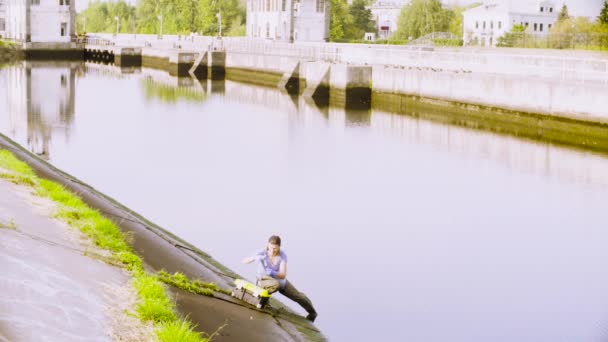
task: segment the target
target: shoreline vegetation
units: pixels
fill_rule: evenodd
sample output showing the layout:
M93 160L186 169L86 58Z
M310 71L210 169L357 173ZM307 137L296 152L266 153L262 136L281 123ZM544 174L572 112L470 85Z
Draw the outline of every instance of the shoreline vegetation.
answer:
M196 326L187 318L180 317L177 311L175 302L169 295L163 283L179 288L192 293L211 296L216 292L225 293L229 292L212 283L205 283L198 280L192 281L180 273L170 274L162 270L155 274L144 270L144 264L140 257L136 255L129 244L129 237L120 230L113 222L85 204L78 196L57 183L38 177L28 165L18 159L10 152L0 148L0 178L30 188L35 195L52 200L59 207L53 216L65 222L71 227L84 233L92 242L96 246L110 253L109 259L104 257L101 261L126 269L132 278L131 283L137 294L137 300L134 315L144 323L151 322L154 328L158 341L208 342L217 332L210 335L203 332L204 337L195 330Z

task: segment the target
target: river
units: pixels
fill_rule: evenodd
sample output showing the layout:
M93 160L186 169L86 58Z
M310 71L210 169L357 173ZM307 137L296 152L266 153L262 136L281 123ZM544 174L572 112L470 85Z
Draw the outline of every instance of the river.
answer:
M279 234L289 259L288 279L311 298L319 313L316 324L332 341L605 341L608 334L608 155L421 119L416 115L391 113L375 109L358 111L319 107L315 103L268 88L229 81L199 81L175 78L162 71L147 69L127 70L100 64L23 62L0 68L0 132L60 168L100 190L205 251L236 272L253 279L256 268L239 262L263 246L269 235ZM304 312L279 294L276 296L299 312Z

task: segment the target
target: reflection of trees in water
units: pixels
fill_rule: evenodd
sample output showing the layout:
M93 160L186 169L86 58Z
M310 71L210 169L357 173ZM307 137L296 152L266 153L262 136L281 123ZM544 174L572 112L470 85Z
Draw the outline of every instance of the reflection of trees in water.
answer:
M206 93L200 84L197 84L197 81L191 78L173 78L175 83L171 85L155 79L151 76L147 76L142 79L142 84L145 94L145 98L149 101L155 99L165 103L173 104L179 101L186 101L198 103L202 102L207 98Z

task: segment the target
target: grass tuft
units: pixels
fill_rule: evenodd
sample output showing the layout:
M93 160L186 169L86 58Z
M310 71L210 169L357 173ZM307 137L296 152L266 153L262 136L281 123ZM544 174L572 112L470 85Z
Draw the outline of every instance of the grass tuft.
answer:
M5 222L0 221L0 229L4 229L17 230L17 227L13 219L10 219L8 223L3 223Z
M15 157L7 150L0 150L0 167L6 170L11 171L17 174L25 176L35 176L35 174L29 166L25 163L19 160Z
M157 329L157 336L160 342L172 342L176 341L185 342L205 342L210 340L205 338L204 338L199 334L194 331L195 326L188 320L181 321L177 321L165 323L161 324Z
M156 323L163 322L172 322L177 319L174 312L175 306L173 302L169 299L161 282L156 277L143 273L139 273L134 280L134 285L139 295L140 301L137 305L137 311L142 320L151 320Z
M230 291L223 289L219 288L216 284L212 283L205 283L199 280L190 281L183 273L177 272L173 274L169 274L163 270L157 273L157 275L159 280L165 283L192 293L209 296L213 296L213 292L218 292L226 294L230 294Z

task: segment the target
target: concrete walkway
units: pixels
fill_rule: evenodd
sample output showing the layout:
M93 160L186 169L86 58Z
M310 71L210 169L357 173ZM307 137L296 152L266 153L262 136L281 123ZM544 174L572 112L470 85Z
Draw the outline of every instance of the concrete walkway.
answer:
M31 190L0 179L0 315L0 341L103 341L122 340L137 341L154 339L151 327L145 327L136 319L125 314L125 310L133 306L135 296L128 282L130 278L122 269L111 266L98 259L104 253L90 245L79 232L52 218L53 203L30 194Z

